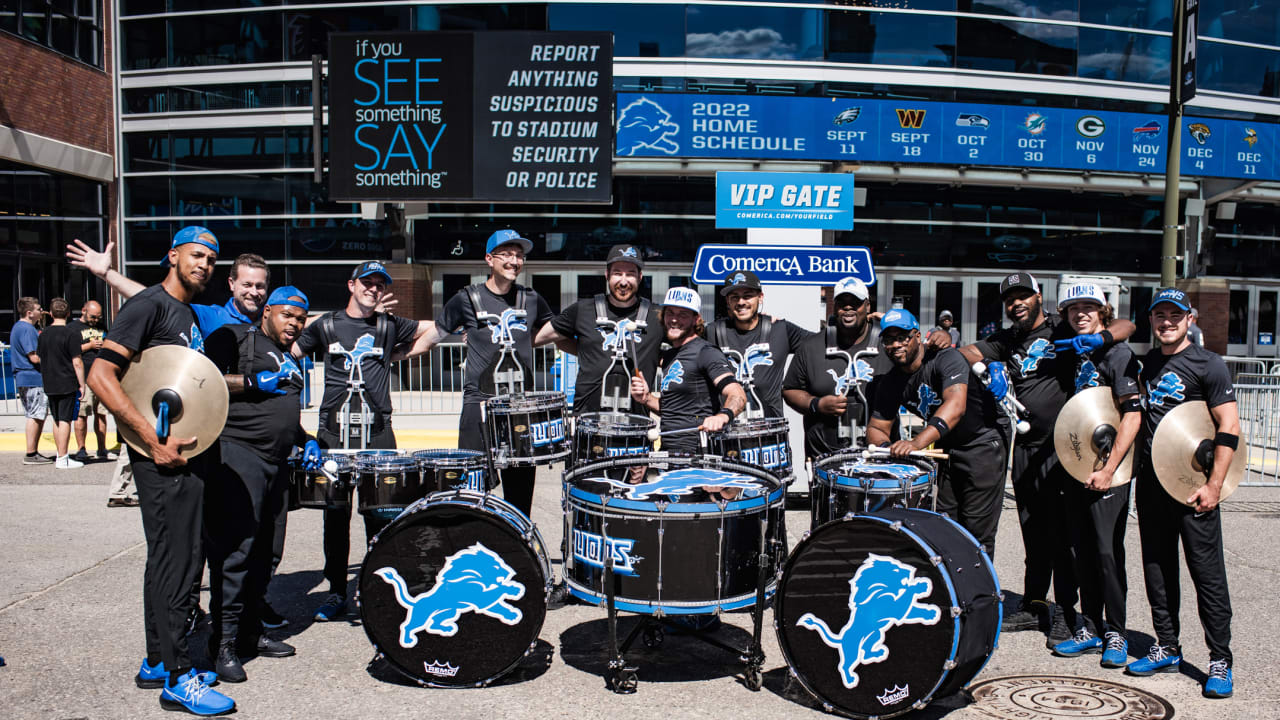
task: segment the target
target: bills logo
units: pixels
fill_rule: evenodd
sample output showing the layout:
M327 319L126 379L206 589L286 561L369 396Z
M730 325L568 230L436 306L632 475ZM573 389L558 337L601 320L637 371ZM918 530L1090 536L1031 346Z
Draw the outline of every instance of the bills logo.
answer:
M599 535L574 528L572 532L573 544L573 558L593 567L604 568L606 559L611 558L614 573L622 575L637 576L635 565L644 558L631 554L636 540L612 537L607 539Z
M1053 359L1057 357L1056 353L1051 343L1043 338L1038 338L1027 348L1026 355L1022 357L1014 356L1019 363L1020 372L1024 377L1036 371L1042 360Z
M541 447L565 440L565 426L563 418L559 418L529 425L534 447Z
M1155 385L1148 384L1148 405L1153 406L1164 406L1167 401L1173 401L1169 404L1175 404L1184 400L1186 387L1179 376L1170 371L1162 374Z

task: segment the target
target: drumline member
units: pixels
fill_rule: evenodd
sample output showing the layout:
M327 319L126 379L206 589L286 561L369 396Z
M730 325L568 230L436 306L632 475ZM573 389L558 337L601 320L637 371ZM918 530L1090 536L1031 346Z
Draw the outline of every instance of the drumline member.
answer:
M736 369L736 376L747 392L748 403L747 414L765 417L783 417L782 389L787 360L804 341L815 334L784 319L780 321L760 312L764 302L764 292L757 275L749 271L728 273L719 292L725 299L728 317L718 319L706 326L706 339L724 352ZM754 401L758 401L763 407L757 407Z
M1202 693L1209 698L1231 697L1233 690L1233 660L1230 645L1232 611L1225 568L1219 499L1226 473L1237 450L1240 425L1230 372L1220 356L1190 341L1188 334L1190 306L1185 292L1169 287L1157 293L1150 306L1150 324L1160 345L1144 356L1140 378L1146 413L1137 449L1137 505L1146 590L1157 640L1145 657L1129 664L1126 673L1143 676L1158 672L1176 672L1181 660L1179 608L1180 604L1178 544L1180 540L1196 593L1198 610L1211 660ZM1186 506L1168 495L1157 479L1152 464L1152 439L1163 417L1181 403L1205 401L1216 428L1212 466L1206 484L1186 499Z
M271 574L276 515L285 510L290 471L287 459L295 446L306 446L318 459L319 447L307 437L300 424L300 397L304 384L303 374L289 351L305 326L309 304L306 294L294 286L276 288L267 301L260 326L244 324L224 325L207 338L207 353L223 373L231 395L226 424L219 441L220 455L219 481L206 492L206 514L221 521L209 522L210 611L215 621L208 647L220 680L241 683L247 678L239 657L285 657L295 654L293 646L262 636L258 613L265 604L266 587Z
M1067 512L1076 575L1080 590L1081 610L1093 629L1083 622L1072 638L1056 645L1052 653L1067 657L1102 651L1101 666L1111 668L1125 667L1127 656L1127 581L1124 544L1131 485L1129 477L1114 477L1117 470L1132 447L1142 422L1139 395L1139 363L1127 343L1119 343L1076 355L1073 387L1075 394L1092 387L1109 387L1122 416L1106 465L1090 474L1087 484L1066 487ZM1114 312L1101 288L1088 282L1063 288L1057 308L1077 335L1099 334L1114 321Z
M798 346L783 384L783 397L792 408L803 415L806 457L811 460L831 452L852 447L859 437L841 437L841 426L848 427L851 420L860 426L864 424L867 409L856 395L850 394L855 384L869 382L874 374L886 372L891 366L881 353L870 362L859 359L856 367L849 362L858 352L877 349L880 328L867 317L871 306L868 287L857 277L845 277L833 287L834 311L823 332L811 335ZM840 353L828 353L833 349Z
M369 260L355 267L348 281L349 301L343 309L326 313L307 325L294 344L291 352L296 359L318 352L325 355L324 390L320 406L316 438L321 449L396 449L396 441L391 421L390 366L394 347L426 336L435 327L431 321L417 321L377 311L392 280L383 263ZM314 614L315 621L331 621L346 611L347 572L350 549L350 504L323 510L324 576L329 585L329 594ZM367 541L393 519L365 513L364 526Z
M900 440L888 445L890 454L901 458L935 444L950 455L945 471L940 473L937 488L937 509L957 521L979 541L992 558L1003 493L1006 456L1007 421L997 407L995 399L972 374L966 359L954 348L938 349L923 344L917 319L907 310L891 309L881 319L880 343L894 367L877 379L866 442L871 445L890 444L890 431L897 421L900 405L927 422L911 440Z
M191 588L202 568L201 543L205 483L216 460L216 450L185 460L179 450L196 439L168 436L162 441L122 389L119 378L135 355L155 346L178 345L202 351L205 343L189 301L203 290L213 272L218 250L217 237L201 227L186 227L176 233L165 260L169 272L160 284L142 290L122 306L87 381L109 411L148 445L150 457L129 447L148 549L144 583L146 654L135 681L142 688L161 688L160 703L165 709L184 709L198 715L222 714L236 707L233 700L207 686L217 676L193 670L186 639L186 624L192 605Z
M669 348L662 353L659 370L658 394L652 393L647 379L641 376L632 377L631 397L650 411L661 415L662 451L696 453L700 450L699 438L695 432L672 432L694 430L717 433L727 425L746 407L746 395L724 353L702 338L701 299L693 289L676 286L668 290L660 313Z
M575 414L592 413L607 409L620 412L642 412L638 406L633 407L629 389L631 377L637 370L647 377L654 373L663 336L657 307L639 295L644 263L640 250L635 245L614 245L606 257L607 293L580 300L568 307L539 330L533 342L535 347L552 341L566 351L577 356L578 364L573 405ZM620 408L602 408L602 390L604 402L611 405L616 395ZM620 354L624 363L614 363L615 353Z

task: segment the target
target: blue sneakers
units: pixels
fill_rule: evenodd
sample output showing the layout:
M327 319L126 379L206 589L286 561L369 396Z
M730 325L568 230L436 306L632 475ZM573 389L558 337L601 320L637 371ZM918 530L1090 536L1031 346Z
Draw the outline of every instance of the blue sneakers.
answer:
M1181 657L1180 648L1173 646L1162 646L1157 644L1151 647L1146 657L1129 664L1125 670L1126 674L1137 676L1148 676L1157 672L1178 672Z
M1083 654L1100 652L1104 642L1092 633L1088 628L1082 625L1071 639L1056 644L1052 649L1053 654L1062 657L1075 657Z
M1106 647L1102 655L1100 665L1105 668L1120 668L1125 666L1127 662L1127 641L1121 633L1112 631L1105 633L1105 641Z
M145 657L135 678L135 684L142 689L159 689L163 688L168 677L168 673L162 661L151 667ZM203 671L199 673L203 682L208 685L215 685L218 681L218 677L215 672Z
M181 710L203 716L219 715L232 711L235 707L234 701L216 690L212 690L201 678L202 673L193 670L180 677L174 686L165 685L160 696L160 706L166 710Z
M314 620L320 622L326 622L334 620L345 614L346 610L346 600L344 596L336 593L331 593L326 599L326 601L315 611Z
M1209 698L1230 698L1233 693L1233 675L1230 661L1223 659L1218 660L1211 660L1209 664L1208 678L1203 689L1203 696Z

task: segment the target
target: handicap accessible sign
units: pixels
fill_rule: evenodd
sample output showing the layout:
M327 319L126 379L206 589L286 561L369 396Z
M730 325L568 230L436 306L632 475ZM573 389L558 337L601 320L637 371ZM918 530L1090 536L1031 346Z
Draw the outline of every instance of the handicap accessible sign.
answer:
M833 285L845 277L855 276L871 287L876 281L869 248L858 246L788 246L720 244L700 246L695 259L693 281L699 284L721 284L730 273L748 271L755 273L763 284L788 285Z
M716 173L716 228L777 228L851 230L853 226L854 179L852 174L838 173L720 172Z

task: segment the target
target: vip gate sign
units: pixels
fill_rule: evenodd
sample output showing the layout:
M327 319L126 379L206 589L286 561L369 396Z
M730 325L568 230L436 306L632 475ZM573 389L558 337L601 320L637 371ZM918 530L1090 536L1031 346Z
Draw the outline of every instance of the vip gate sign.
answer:
M751 271L758 276L762 284L793 285L831 285L848 276L857 277L869 286L876 284L870 249L858 246L828 247L813 246L721 245L701 245L696 256L692 280L699 284L721 284L731 272Z
M853 206L854 184L853 175L840 173L716 172L716 228L778 228L851 230L853 226Z

